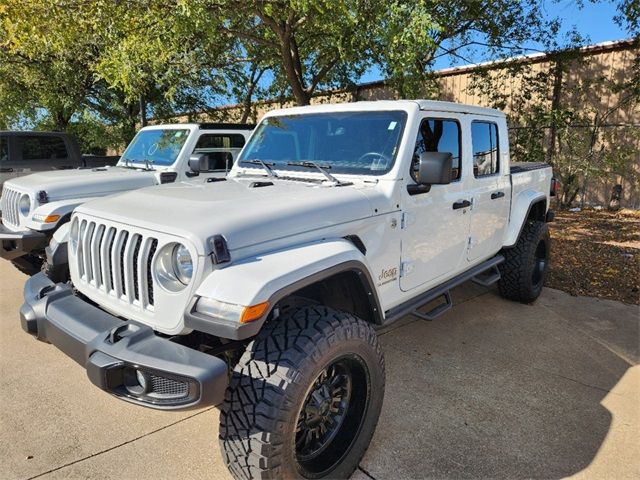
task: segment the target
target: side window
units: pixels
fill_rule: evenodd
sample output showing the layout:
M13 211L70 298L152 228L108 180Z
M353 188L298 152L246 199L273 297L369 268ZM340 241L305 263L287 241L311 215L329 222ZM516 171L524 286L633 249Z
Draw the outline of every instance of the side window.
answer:
M450 119L424 119L421 123L416 142L414 154L415 159L420 153L429 152L448 152L452 154L452 181L460 180L461 174L460 149L461 131L460 126L457 121Z
M22 160L37 160L66 159L68 156L64 141L61 137L53 136L19 136L17 141L22 147Z
M3 163L8 162L8 141L7 137L0 137L0 163Z
M246 142L243 135L237 134L202 134L199 138L193 153L199 153L206 154L208 158L208 171L219 170L226 170L231 168L238 154Z
M473 149L473 161L474 177L480 177L499 173L498 128L496 124L487 122L473 121L471 130Z

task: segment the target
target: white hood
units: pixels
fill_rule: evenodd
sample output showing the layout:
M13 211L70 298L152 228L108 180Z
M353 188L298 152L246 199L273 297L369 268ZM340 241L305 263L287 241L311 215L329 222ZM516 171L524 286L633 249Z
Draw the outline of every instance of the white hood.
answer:
M114 167L104 168L49 171L33 174L11 180L5 183L6 186L25 193L30 193L35 196L41 191L45 191L50 202L75 198L81 198L103 196L156 184L155 172Z
M355 186L326 186L294 181L243 178L239 180L230 179L224 182L177 184L142 189L103 199L88 202L77 208L77 212L103 219L187 238L203 249L207 239L216 234L222 234L227 240L231 251L267 241L357 220L374 215L374 209L366 195ZM251 184L257 181L272 181L274 185L251 188Z

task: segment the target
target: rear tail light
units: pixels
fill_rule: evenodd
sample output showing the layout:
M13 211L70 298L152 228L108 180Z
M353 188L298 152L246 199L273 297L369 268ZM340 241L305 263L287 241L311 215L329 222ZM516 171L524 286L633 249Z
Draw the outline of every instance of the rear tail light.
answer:
M556 196L556 195L560 190L561 186L561 182L555 178L552 178L551 181L550 192L550 196Z

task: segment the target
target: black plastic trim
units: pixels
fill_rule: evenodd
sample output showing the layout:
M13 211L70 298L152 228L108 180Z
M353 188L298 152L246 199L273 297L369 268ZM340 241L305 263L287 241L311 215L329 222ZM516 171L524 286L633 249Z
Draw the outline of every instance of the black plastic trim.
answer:
M13 231L9 229L4 225L0 224L0 258L11 260L36 251L43 251L51 236L49 232L45 233L32 230L22 231Z
M200 129L225 130L253 130L256 126L255 124L237 123L200 123L199 126Z
M104 311L75 295L70 285L53 283L41 272L27 280L24 291L25 301L20 310L22 328L39 339L51 343L78 363L86 368L89 379L98 387L124 400L157 409L182 409L205 405L215 405L222 402L228 381L226 363L221 359L184 346L157 335L151 327L132 321L125 321ZM141 395L137 397L122 389L122 383L117 384L118 372L125 368L138 368L151 371L168 378L178 379L190 384L189 397L168 401Z

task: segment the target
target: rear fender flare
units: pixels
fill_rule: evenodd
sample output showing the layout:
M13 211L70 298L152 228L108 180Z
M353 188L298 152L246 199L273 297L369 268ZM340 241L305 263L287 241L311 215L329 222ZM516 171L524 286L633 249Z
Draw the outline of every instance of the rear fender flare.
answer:
M525 190L513 199L509 224L505 236L503 243L505 248L513 247L519 238L526 221L534 205L543 202L545 203L545 213L548 208L546 195L542 192L531 190Z

